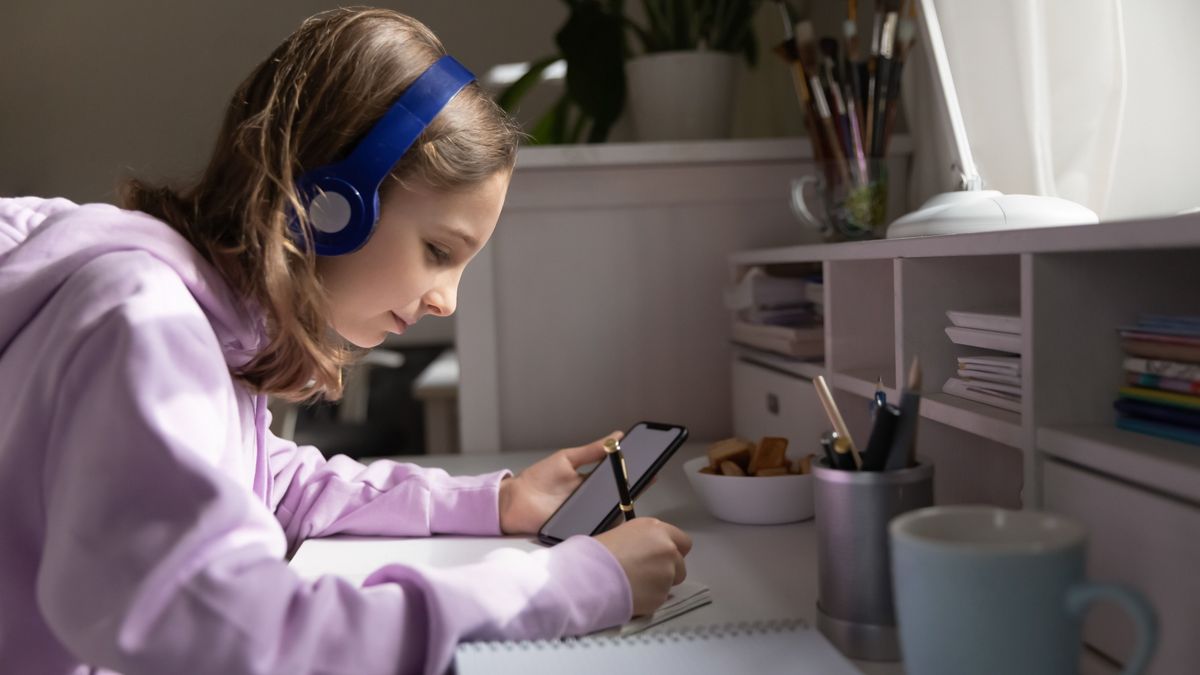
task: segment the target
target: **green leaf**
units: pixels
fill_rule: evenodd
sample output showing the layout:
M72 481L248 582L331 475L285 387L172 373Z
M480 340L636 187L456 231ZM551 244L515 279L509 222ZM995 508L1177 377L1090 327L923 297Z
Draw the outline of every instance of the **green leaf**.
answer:
M624 106L625 88L623 23L621 17L606 12L599 2L593 0L580 3L556 36L556 41L567 63L566 90L570 98L593 121L589 141L596 142L604 140Z
M562 119L565 117L569 100L568 95L565 93L560 96L558 100L533 126L529 133L531 137L531 144L538 145L558 144L562 143L562 134L557 131L563 127Z
M497 103L507 112L513 115L522 98L540 81L542 75L547 68L561 58L557 53L543 58L533 63L527 72L502 91L497 98Z

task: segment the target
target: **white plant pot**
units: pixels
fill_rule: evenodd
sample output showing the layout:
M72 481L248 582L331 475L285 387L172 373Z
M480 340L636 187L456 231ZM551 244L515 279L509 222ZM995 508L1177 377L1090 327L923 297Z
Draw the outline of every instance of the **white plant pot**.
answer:
M631 59L626 63L627 103L632 114L636 137L643 141L685 140L726 138L730 135L734 99L733 95L739 55L724 52L704 51L681 51L648 54Z

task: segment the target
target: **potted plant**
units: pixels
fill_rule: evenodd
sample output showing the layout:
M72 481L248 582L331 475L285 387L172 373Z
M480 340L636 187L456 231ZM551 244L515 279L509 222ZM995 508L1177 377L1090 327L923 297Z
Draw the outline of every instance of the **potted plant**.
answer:
M757 44L753 30L754 16L761 4L761 0L641 0L646 19L644 27L628 20L628 26L641 43L641 54L628 59L625 67L629 107L639 140L677 140L727 137L730 132L738 63L743 58L751 65L756 64Z
M511 113L548 67L562 58L566 63L566 88L558 100L528 131L533 143L555 144L604 141L629 99L634 122L641 140L725 137L729 134L737 61L744 57L749 64L756 64L757 46L751 22L762 0L642 0L644 25L626 15L624 0L563 0L569 7L568 20L554 37L560 52L537 60L523 76L498 95L498 102ZM636 37L640 53L634 56L626 36Z

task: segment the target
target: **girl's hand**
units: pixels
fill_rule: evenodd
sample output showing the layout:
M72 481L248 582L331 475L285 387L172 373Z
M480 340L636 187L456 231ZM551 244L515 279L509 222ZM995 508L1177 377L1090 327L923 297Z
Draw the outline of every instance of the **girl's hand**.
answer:
M534 464L516 476L504 479L500 484L499 501L500 525L504 534L534 534L584 479L579 472L580 467L599 461L605 457L604 441L609 438L622 439L623 433L615 430L609 435L583 446L560 450Z
M674 526L654 518L637 517L595 537L607 548L621 565L628 578L632 594L634 616L648 615L658 609L668 597L671 587L683 581L687 574L684 559L692 548L692 540L688 535Z

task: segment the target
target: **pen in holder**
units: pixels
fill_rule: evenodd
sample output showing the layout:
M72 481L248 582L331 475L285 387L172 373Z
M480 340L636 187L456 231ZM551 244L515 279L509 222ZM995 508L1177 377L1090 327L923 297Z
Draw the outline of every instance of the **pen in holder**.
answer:
M888 531L889 522L897 515L933 504L933 472L932 464L920 464L893 471L852 471L831 467L827 459L822 459L814 465L815 514L817 530L819 574L817 624L822 633L849 658L877 661L898 661L900 656L892 589Z

